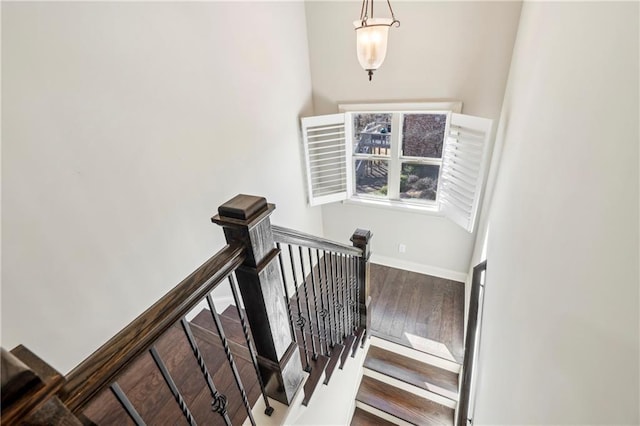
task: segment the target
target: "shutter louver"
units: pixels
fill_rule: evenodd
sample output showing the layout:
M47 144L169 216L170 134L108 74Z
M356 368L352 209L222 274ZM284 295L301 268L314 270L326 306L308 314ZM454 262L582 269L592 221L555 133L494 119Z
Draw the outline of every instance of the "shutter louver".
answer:
M468 231L473 233L485 171L487 158L487 152L493 121L488 119L452 113L443 156L443 166L439 198L440 208L444 215Z
M307 177L309 200L311 206L319 205L346 199L348 180L345 117L344 113L302 118L302 129L305 158L307 169Z

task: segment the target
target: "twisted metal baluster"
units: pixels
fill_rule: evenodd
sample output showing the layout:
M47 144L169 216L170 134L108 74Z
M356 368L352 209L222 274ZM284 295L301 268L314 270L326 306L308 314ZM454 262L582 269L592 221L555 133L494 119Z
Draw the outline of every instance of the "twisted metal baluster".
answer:
M344 286L345 302L345 306L346 312L345 317L346 323L345 321L346 329L350 332L352 329L351 303L350 290L350 275L349 260L349 256L345 255L343 258L344 268L345 272L344 277ZM351 332L347 333L351 335Z
M309 330L311 338L312 354L312 359L315 361L318 357L315 340L313 336L313 330L312 317L309 298L307 281L306 277L306 273L304 265L303 251L302 246L299 246L299 255L302 274L303 287L305 299L305 303L307 311L307 317L309 321Z
M349 313L348 318L347 324L349 324L349 330L351 330L351 334L353 334L353 317L356 315L353 315L353 295L351 294L351 290L353 287L351 280L351 256L345 256L345 268L347 272L347 277L346 275L347 281L346 289L347 295L347 304Z
M233 275L229 275L229 280L235 304L240 320L243 332L254 368L255 369L258 381L265 404L265 413L270 417L274 410L271 406L268 399L263 381L260 372L255 349L246 324L245 316L242 310L241 303L237 289L237 283Z
M313 302L316 320L316 326L318 338L320 345L320 352L323 352L322 337L321 327L320 316L318 308L318 300L317 296L315 274L313 264L312 253L312 249L308 247L308 256L310 268L311 284L313 298Z
M296 324L300 329L302 337L305 360L306 366L305 364L304 370L310 373L311 369L309 360L306 337L304 332L304 328L306 321L302 313L299 295L299 291L297 279L297 275L295 269L295 264L293 255L293 251L290 244L288 247L292 271L295 289L296 297L296 301L298 313L298 318Z
M319 253L318 249L315 250L316 255L316 259L318 268L318 276L320 295L320 301L321 307L320 316L322 319L324 333L325 347L325 353L328 357L330 354L330 340L329 333L327 329L327 316L328 312L325 307L324 298L323 283L322 274L322 270Z
M345 300L346 312L345 317L347 330L350 332L347 334L352 334L352 317L351 313L352 301L350 294L350 287L351 289L350 280L350 257L346 254L343 259L344 264L345 276L344 282L345 284L344 288Z
M347 277L346 266L346 256L342 255L340 257L340 265L342 273L341 280L341 286L343 305L343 314L344 336L346 339L348 332L348 316L349 310L347 297L346 286L347 288L346 281Z
M329 319L329 331L331 339L331 346L333 347L338 342L335 338L335 330L334 332L335 325L333 319L335 316L331 300L330 273L330 259L328 263L326 259L330 256L325 249L323 251L323 262L325 274L324 273L325 283L326 307L327 315Z
M356 302L357 322L357 326L362 326L361 322L360 291L360 263L359 259L355 258L356 264Z
M212 407L215 406L216 402L222 398L226 401L226 396L219 393L214 384L201 352L194 337L188 321L183 317L181 320L181 324L190 345L199 367L204 377L213 399L212 403ZM222 417L227 426L231 426L231 421L227 413L226 404L217 411Z
M341 327L341 306L339 302L339 285L338 280L337 261L336 256L332 253L330 258L331 262L332 290L333 305L335 310L336 330L337 341L342 343L343 339Z
M358 300L356 296L357 288L358 287L357 280L357 266L356 257L352 255L351 259L352 281L352 300L353 322L353 326L354 330L357 330L359 322L357 311L358 311Z
M286 281L283 261L282 256L282 252L280 243L275 243L278 250L278 257L282 278L284 287L285 297L286 298L285 303L287 310L290 327L293 341L297 344L297 339L294 326L293 317L290 304L291 303L289 294L288 285Z
M128 398L117 382L111 384L110 388L114 395L118 401L122 406L136 426L146 426L146 424L142 418Z
M179 406L179 407L190 426L196 426L197 424L190 411L187 404L177 387L167 368L156 349L154 345L149 350L153 359L161 373L165 381Z
M240 375L238 371L231 351L217 311L216 311L214 302L211 295L209 293L206 297L215 326L223 346L226 357L230 366L237 386L240 392L243 404L246 410L251 423L254 426L256 425L248 398L244 389Z

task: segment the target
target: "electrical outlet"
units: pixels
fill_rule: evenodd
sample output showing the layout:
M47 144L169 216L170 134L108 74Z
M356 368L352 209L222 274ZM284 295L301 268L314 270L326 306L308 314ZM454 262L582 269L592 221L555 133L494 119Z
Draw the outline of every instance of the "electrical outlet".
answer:
M399 253L405 253L406 251L406 245L404 244L399 244L398 249Z

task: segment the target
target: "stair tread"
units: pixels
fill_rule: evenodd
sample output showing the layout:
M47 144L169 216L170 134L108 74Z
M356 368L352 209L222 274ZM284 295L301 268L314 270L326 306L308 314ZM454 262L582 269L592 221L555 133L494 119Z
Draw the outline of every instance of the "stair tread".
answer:
M324 372L326 366L329 360L329 358L323 355L319 355L315 361L311 360L310 362L312 369L310 374L304 386L304 397L301 405L307 406L315 390L321 379Z
M375 415L365 410L356 407L350 425L353 426L389 426L394 424Z
M356 338L356 336L352 335L348 335L343 341L344 348L343 352L341 356L340 369L343 369L347 360L348 359L351 348Z
M356 400L408 422L420 425L427 424L450 425L454 425L454 410L424 398L369 377L363 376L356 398Z
M233 320L225 315L220 315L219 317L222 324L225 336L234 356L238 356L246 360L251 360L242 328L240 323ZM211 313L208 309L204 309L190 321L192 325L192 331L204 338L207 336L200 334L203 332L212 334L217 339L219 339L217 331Z
M340 344L338 344L333 347L329 361L326 367L326 372L324 384L326 385L328 384L342 353L344 346Z
M351 357L355 357L355 356L360 345L361 340L363 337L365 330L363 327L358 327L356 334L355 342L354 343L352 349Z
M365 359L364 367L386 375L426 390L439 394L451 399L457 400L458 378L458 374L440 368L387 350L376 346L371 346Z

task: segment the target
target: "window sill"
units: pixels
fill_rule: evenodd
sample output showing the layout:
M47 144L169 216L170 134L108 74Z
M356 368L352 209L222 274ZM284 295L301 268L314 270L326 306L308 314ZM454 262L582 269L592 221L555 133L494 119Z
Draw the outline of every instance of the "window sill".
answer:
M425 205L413 204L406 202L390 200L378 200L367 198L351 197L341 202L344 204L348 204L372 207L412 213L424 214L434 216L443 216L435 205Z

